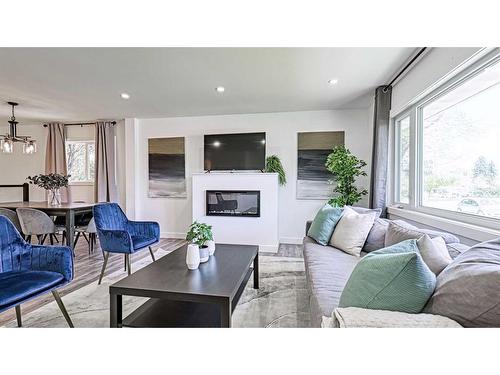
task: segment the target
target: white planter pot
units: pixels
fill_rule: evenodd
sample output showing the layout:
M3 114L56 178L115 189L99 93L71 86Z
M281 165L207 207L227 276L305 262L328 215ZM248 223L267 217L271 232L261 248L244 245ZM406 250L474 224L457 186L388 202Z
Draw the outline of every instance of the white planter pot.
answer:
M208 247L204 246L199 248L200 254L200 262L203 263L208 261L210 256Z
M211 240L205 242L205 245L207 245L209 250L209 255L212 256L214 254L215 250L215 241Z
M200 262L200 255L199 246L195 244L189 244L187 248L186 258L186 262L188 269L193 270L198 269Z

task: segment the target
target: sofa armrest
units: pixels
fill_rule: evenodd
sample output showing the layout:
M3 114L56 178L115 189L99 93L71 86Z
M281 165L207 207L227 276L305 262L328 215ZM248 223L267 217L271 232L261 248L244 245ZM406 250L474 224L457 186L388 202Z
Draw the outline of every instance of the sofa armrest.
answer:
M383 310L376 310L353 307L336 308L331 317L323 317L322 327L327 328L461 328L460 324L449 318L443 316L423 313L413 314L402 312Z
M312 224L312 220L310 220L306 222L305 231L305 232L306 237L308 232L310 228L310 227Z
M123 253L133 253L133 245L132 241L131 236L128 231L124 230L98 230L99 239L101 247L104 251Z
M130 231L133 235L137 235L150 237L154 237L159 242L160 228L158 222L142 221L129 221L128 226Z
M57 272L63 275L67 283L72 280L74 275L73 268L73 257L71 248L67 246L53 246L33 245L29 245L31 252L31 270Z

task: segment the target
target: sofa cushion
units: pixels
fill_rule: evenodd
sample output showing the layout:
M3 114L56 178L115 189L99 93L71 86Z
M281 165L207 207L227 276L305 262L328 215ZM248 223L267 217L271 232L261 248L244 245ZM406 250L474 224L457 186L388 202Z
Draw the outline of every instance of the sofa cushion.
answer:
M374 222L376 215L375 211L364 214L360 214L346 206L344 212L333 233L330 241L330 245L352 255L359 256Z
M385 247L385 239L386 233L388 229L390 221L388 219L376 218L374 223L369 233L365 243L362 250L365 252L369 252L381 249Z
M446 245L442 237L436 237L432 239L426 234L417 240L417 245L419 249L420 254L426 264L435 275L437 275L447 266L453 261L449 253Z
M343 212L343 208L333 207L329 204L325 204L318 212L315 217L307 233L307 235L315 240L320 244L325 246L329 242L334 229L341 217Z
M429 229L419 228L403 220L398 219L391 221L401 227L414 230L428 235L432 238L438 237L442 237L446 244L451 244L460 242L459 238L452 234L451 233Z
M311 325L314 327L320 327L322 316L331 316L333 311L337 306L343 289L352 271L360 258L350 255L332 247L325 247L318 244L312 239L305 237L303 242L304 246L303 251L307 282L308 291L310 295Z
M1 310L10 306L16 306L18 301L23 301L50 289L64 281L64 278L62 274L56 272L42 271L10 271L8 272L0 273L0 310Z
M422 259L419 253L416 240L412 239L397 244L368 254L355 267L341 295L339 307L355 307L384 310L398 311L410 313L419 313L424 307L434 291L436 280L435 276Z
M446 316L466 327L500 327L500 238L495 240L477 244L461 254L447 267L439 274L435 292L425 309L425 312Z
M371 209L362 207L354 206L345 206L350 208L360 214L374 213L376 215L376 219L377 218L381 217L382 209L378 208L379 209Z
M157 242L156 238L154 237L135 235L131 236L131 237L134 250L138 250L150 245L151 245Z

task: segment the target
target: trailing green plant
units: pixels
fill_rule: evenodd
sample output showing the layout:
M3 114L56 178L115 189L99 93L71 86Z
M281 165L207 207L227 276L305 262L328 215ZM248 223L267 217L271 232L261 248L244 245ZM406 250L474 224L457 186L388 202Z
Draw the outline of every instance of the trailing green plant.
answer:
M328 170L333 174L335 186L333 192L339 195L329 200L329 204L335 207L342 207L346 205L352 205L361 200L362 196L367 195L368 191L365 189L359 191L355 184L357 176L367 176L367 175L363 168L367 165L365 161L360 159L354 155L344 146L338 146L333 148L333 152L328 155L325 165Z
M195 221L190 226L187 235L185 239L201 247L204 246L206 241L213 240L212 226L204 223L199 223Z
M279 184L282 186L286 185L286 175L280 159L277 155L271 155L266 158L266 162L265 171L267 173L278 173L279 180Z
M28 176L27 179L29 183L40 187L46 190L55 190L63 187L67 187L69 183L69 177L72 175L66 175L54 173L52 173L45 175L41 174L32 176Z

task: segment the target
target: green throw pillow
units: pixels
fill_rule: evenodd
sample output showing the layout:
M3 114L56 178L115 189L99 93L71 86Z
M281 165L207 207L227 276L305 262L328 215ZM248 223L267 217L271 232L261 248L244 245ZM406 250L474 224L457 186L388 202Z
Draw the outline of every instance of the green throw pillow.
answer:
M334 230L341 217L343 212L343 208L333 207L329 204L325 204L316 215L311 225L307 235L315 240L322 245L326 245L328 244Z
M436 277L424 262L419 253L416 240L410 239L380 250L372 252L361 259L354 269L341 295L339 307L356 307L381 310L388 310L412 313L418 313L422 311L434 291L436 283Z

